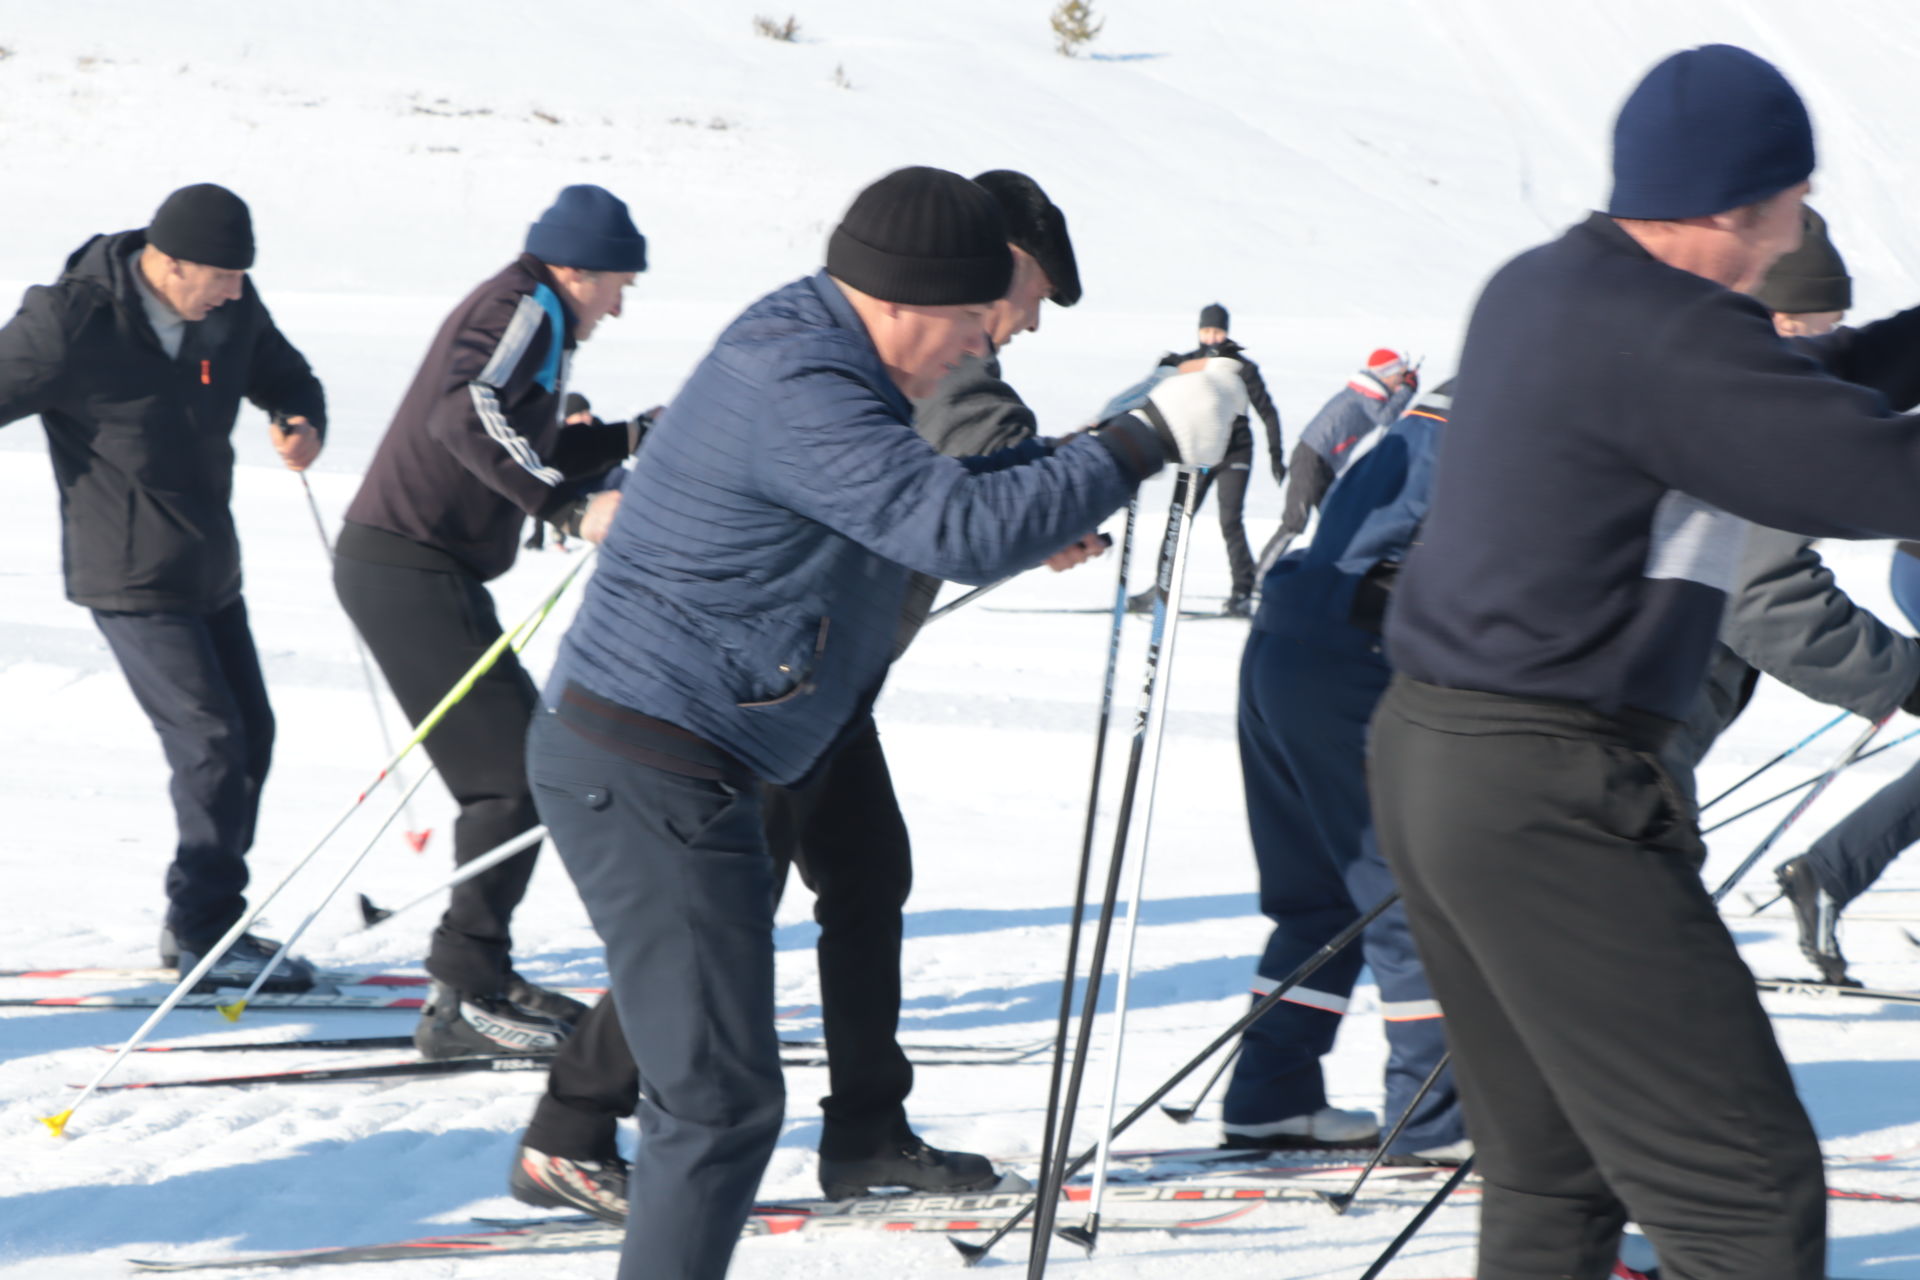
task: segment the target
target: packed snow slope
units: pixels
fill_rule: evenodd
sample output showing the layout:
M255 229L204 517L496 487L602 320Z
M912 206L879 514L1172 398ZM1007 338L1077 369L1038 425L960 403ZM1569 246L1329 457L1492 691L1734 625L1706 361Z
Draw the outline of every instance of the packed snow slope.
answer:
M1087 298L1011 348L1007 372L1055 431L1074 426L1166 349L1187 345L1201 304L1226 302L1294 434L1372 346L1402 346L1443 377L1478 284L1495 265L1605 200L1608 120L1634 77L1673 47L1729 39L1777 60L1808 97L1822 145L1816 196L1854 270L1862 317L1906 304L1920 289L1909 212L1920 199L1905 146L1920 28L1906 5L1632 0L1583 7L1504 0L1316 5L1240 0L1193 6L1095 0L1106 27L1085 58L1055 55L1041 0L978 0L966 6L799 0L795 43L754 35L758 3L452 0L311 5L0 0L0 141L10 197L0 209L0 282L43 282L88 234L139 226L174 186L220 180L254 205L264 298L327 383L335 422L312 488L331 528L446 308L517 251L525 226L566 182L597 181L627 198L651 243L653 268L576 362L576 385L612 415L668 400L719 326L758 294L817 265L828 230L858 187L898 164L1022 168L1040 179L1071 217ZM58 1143L40 1126L140 1015L4 1009L0 1024L0 1277L120 1276L127 1256L185 1257L397 1239L505 1211L504 1166L541 1082L536 1075L99 1096ZM879 713L917 853L905 965L908 1038L1018 1043L1047 1034L1056 1003L1106 622L1005 610L1110 600L1112 561L1061 578L1037 573L929 630L896 672ZM0 802L6 814L0 968L150 964L172 824L159 750L85 613L63 601L52 487L37 426L23 421L0 438ZM1261 939L1232 730L1241 624L1211 620L1181 629L1120 1098L1139 1099L1237 1013ZM381 735L298 481L270 463L259 414L245 411L237 492L252 613L281 728L253 863L258 885L277 881L374 773ZM1902 1151L1919 1142L1920 1017L1913 1008L1782 996L1768 1000L1821 1134L1837 1157ZM1317 1206L1268 1206L1223 1235L1114 1237L1058 1267L1116 1277L1355 1276L1406 1219L1404 1201L1336 1219ZM933 1142L1010 1156L1037 1145L1046 1071L1040 1066L925 1069L910 1106ZM439 830L419 858L365 813L269 914L284 933L361 843L377 847L350 887L393 906L445 876L451 804L431 781L402 821ZM752 1241L737 1256L739 1277L935 1275L958 1265L931 1237L842 1236ZM593 982L605 972L571 885L549 854L515 925L522 967L543 979ZM1858 975L1878 987L1920 987L1920 869L1896 867L1845 932ZM1835 1274L1920 1278L1920 1207L1846 1202L1833 1212ZM1831 716L1770 683L1703 772L1702 795L1713 794ZM364 934L346 901L325 908L302 950L329 965L416 968L433 908ZM407 1016L248 1014L239 1028L190 1011L165 1023L164 1039L404 1031ZM1382 1045L1372 988L1364 985L1328 1070L1337 1104L1378 1107ZM346 1278L611 1276L604 1254L349 1267ZM767 1177L770 1196L809 1194L824 1071L790 1073L789 1128ZM780 1002L799 1035L819 1026L807 894L795 888L780 914ZM1468 1275L1475 1217L1470 1202L1441 1212L1389 1275ZM1920 755L1910 744L1849 772L1777 848L1786 856ZM1778 908L1734 928L1759 972L1804 972ZM567 567L552 553L529 556L495 588L504 617L524 613ZM1829 549L1845 583L1888 618L1884 545ZM1859 730L1850 723L1775 768L1753 795L1811 777ZM1838 1185L1920 1192L1912 1156L1833 1170ZM1227 589L1219 538L1203 516L1189 581L1210 602ZM1778 806L1715 835L1713 872L1729 868L1766 833ZM1126 1145L1212 1142L1211 1107L1193 1129L1147 1121ZM1164 480L1146 489L1137 565L1150 563L1167 503ZM1256 541L1274 527L1279 497L1260 466L1247 515ZM235 1068L166 1057L125 1066L127 1081ZM79 984L0 979L0 996L76 993ZM1131 703L1144 628L1131 623L1119 700ZM312 1065L311 1054L248 1055L247 1069ZM571 601L529 651L543 671ZM1111 1050L1100 1045L1088 1097L1100 1098Z

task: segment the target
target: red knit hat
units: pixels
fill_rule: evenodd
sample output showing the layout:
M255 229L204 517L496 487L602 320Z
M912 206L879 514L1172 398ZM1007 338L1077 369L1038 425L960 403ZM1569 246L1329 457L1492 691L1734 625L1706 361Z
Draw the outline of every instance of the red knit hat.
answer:
M1390 349L1381 348L1374 351L1369 357L1366 364L1366 371L1379 378L1384 379L1404 372L1406 368L1404 358L1398 353Z

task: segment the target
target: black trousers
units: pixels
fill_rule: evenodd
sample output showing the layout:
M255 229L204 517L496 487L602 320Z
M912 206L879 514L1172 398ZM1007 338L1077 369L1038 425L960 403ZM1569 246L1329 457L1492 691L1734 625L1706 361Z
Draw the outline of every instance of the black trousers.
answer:
M829 1049L830 1094L820 1100L824 1121L819 1151L830 1159L858 1159L881 1152L906 1133L904 1102L913 1085L913 1069L898 1044L902 911L911 887L910 845L876 727L870 720L843 746L818 777L802 789L762 788L766 843L773 857L776 896L789 861L816 895L817 947L825 1036ZM615 1002L603 998L561 1046L525 1140L537 1150L574 1159L599 1159L613 1152L616 1121L633 1113L641 1084L621 1031Z
M1623 1222L1635 1219L1659 1251L1662 1274L1680 1280L1814 1280L1825 1275L1825 1200L1821 1153L1747 969L1698 875L1705 852L1688 809L1653 757L1659 727L1572 706L1434 687L1396 677L1371 725L1370 790L1380 844L1401 887L1415 940L1446 1019L1460 1095L1484 1180L1478 1276L1483 1280L1598 1280L1610 1274Z
M629 1177L630 1212L620 1280L709 1280L723 1275L780 1132L786 1095L774 1028L773 873L764 838L759 789L745 778L733 782L685 777L635 762L583 737L550 713L540 712L529 731L529 766L541 814L606 948L613 998L633 1062L648 1085L639 1104L641 1143Z
M138 702L157 732L171 771L170 793L179 830L175 856L166 873L167 925L184 948L203 953L245 914L246 855L253 842L261 791L271 761L275 724L242 598L212 614L93 611L95 622L110 646Z
M1233 594L1251 595L1255 581L1255 565L1244 523L1244 507L1253 457L1253 442L1250 429L1243 420L1236 427L1230 439L1228 451L1218 466L1208 469L1203 475L1195 506L1197 512L1211 492L1216 495L1219 522L1228 558Z
M340 554L335 558L335 590L409 720L418 725L502 633L489 591L471 574L378 563ZM460 809L454 827L454 861L461 866L538 824L526 773L525 740L538 695L531 680L509 649L449 712L422 743ZM535 863L537 845L453 889L450 906L434 932L426 966L432 976L470 994L495 995L505 990L510 968L510 917L524 895Z

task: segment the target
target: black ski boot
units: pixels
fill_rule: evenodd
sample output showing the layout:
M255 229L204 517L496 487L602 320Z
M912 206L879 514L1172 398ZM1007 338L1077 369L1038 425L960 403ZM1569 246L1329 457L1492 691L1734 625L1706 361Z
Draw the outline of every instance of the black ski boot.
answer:
M250 987L280 948L280 943L244 932L194 987L195 992L210 992L227 988L242 990ZM261 987L262 993L299 993L313 989L315 978L313 967L306 961L290 955L283 959ZM176 963L178 972L182 978L199 964L204 954L200 947L183 942L177 944Z
M1221 610L1222 616L1240 618L1252 618L1254 610L1252 593L1236 592L1229 596Z
M173 932L169 927L163 926L159 934L158 947L160 967L178 969L179 951L179 944Z
M571 1031L571 1025L528 1011L501 996L488 997L462 993L437 980L413 1036L416 1049L426 1058L433 1060L480 1055L552 1054Z
M1833 985L1857 987L1861 985L1847 974L1846 961L1837 943L1837 923L1841 906L1820 885L1805 856L1801 855L1785 862L1775 872L1782 893L1794 910L1798 927L1800 948L1803 954L1820 972L1822 982Z
M1001 1180L986 1157L972 1153L943 1151L930 1146L909 1131L905 1140L893 1150L864 1159L836 1160L821 1156L819 1164L820 1183L827 1200L839 1200L898 1192L946 1192L985 1191Z
M538 1207L578 1210L616 1226L625 1222L628 1214L628 1164L616 1155L599 1160L575 1160L542 1153L522 1143L516 1151L509 1179L510 1194L518 1201Z
M562 992L532 982L515 972L509 970L509 979L505 994L509 1001L520 1008L568 1024L577 1023L588 1011L588 1005Z
M1149 615L1153 613L1156 602L1160 599L1158 587L1153 586L1128 598L1127 611L1132 614Z

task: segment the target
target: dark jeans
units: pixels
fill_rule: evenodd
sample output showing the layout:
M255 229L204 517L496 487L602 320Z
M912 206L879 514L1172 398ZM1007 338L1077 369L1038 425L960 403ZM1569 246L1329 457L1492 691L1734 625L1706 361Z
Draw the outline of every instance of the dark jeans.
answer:
M1825 1199L1821 1153L1748 972L1698 875L1705 849L1681 799L1653 758L1659 726L1568 705L1439 688L1396 677L1372 723L1369 781L1380 844L1400 885L1426 971L1445 1010L1460 1092L1484 1179L1478 1276L1483 1280L1602 1280L1613 1268L1621 1226L1631 1215L1658 1249L1663 1273L1691 1280L1817 1280L1825 1275Z
M620 1280L706 1280L723 1276L780 1131L786 1096L774 1027L773 870L764 840L759 791L748 779L726 782L688 778L640 764L588 741L544 711L536 716L528 738L529 768L540 812L606 948L613 997L633 1060L648 1086L638 1108L642 1136L629 1179L630 1212Z
M473 575L360 560L344 554L335 556L335 591L410 721L418 725L502 633L489 591ZM453 835L455 865L464 865L539 823L527 780L525 748L527 726L537 703L537 691L510 648L445 716L422 744L459 807ZM535 863L537 845L453 889L450 905L434 933L425 967L436 978L472 995L497 995L505 990L511 963L510 917L524 895Z
M820 1153L831 1159L860 1159L896 1146L907 1126L904 1103L913 1085L913 1069L898 1044L902 911L911 887L911 850L876 727L869 720L836 754L818 777L802 789L763 787L764 824L778 885L790 861L816 895L815 917L820 926L817 951L831 1093L819 1101L825 1118ZM640 1085L613 1003L603 998L561 1046L525 1140L538 1151L574 1159L599 1159L613 1152L616 1121L633 1113Z
M170 788L179 833L175 856L166 874L167 925L184 948L202 954L244 915L248 870L244 859L253 841L261 791L271 760L276 728L242 598L212 614L93 611L94 620L115 655L135 697L157 733L172 773Z
M1390 675L1383 659L1363 640L1341 648L1255 630L1242 658L1238 737L1249 821L1259 871L1261 909L1275 925L1258 967L1255 995L1260 996L1396 887L1374 839L1364 778L1367 726ZM1320 1060L1331 1049L1364 957L1378 982L1390 1051L1385 1078L1388 1121L1403 1113L1446 1049L1444 1022L1419 961L1403 909L1395 905L1369 927L1360 947L1349 947L1247 1031L1223 1106L1228 1124L1259 1125L1307 1114L1327 1105ZM1415 1152L1456 1142L1466 1134L1450 1074L1444 1074L1394 1145L1394 1152Z

